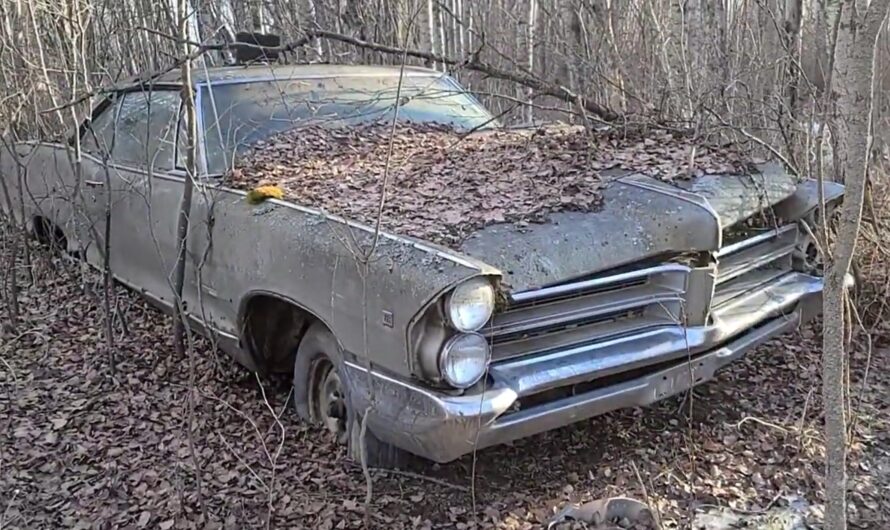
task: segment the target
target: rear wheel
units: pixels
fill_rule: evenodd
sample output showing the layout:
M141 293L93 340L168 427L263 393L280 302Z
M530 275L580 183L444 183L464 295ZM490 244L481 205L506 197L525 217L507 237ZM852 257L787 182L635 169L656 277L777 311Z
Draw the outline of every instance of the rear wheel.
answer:
M363 440L368 466L385 468L404 467L410 460L410 454L392 445L379 440L368 428L362 441L361 432L361 414L365 411L356 411L351 403L348 386L344 378L343 365L339 345L331 332L321 322L314 322L308 329L299 344L295 358L293 387L295 405L299 416L307 421L325 427L337 444L347 446L349 456L357 462L361 462L361 449Z

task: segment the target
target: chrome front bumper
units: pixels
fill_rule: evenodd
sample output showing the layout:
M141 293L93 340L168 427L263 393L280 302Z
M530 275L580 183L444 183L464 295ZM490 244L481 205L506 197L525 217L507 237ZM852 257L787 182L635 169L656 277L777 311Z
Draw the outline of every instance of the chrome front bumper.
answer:
M369 410L369 426L378 438L421 456L439 462L447 462L478 449L507 442L563 426L620 408L647 405L676 394L713 378L717 371L749 350L785 332L795 329L821 311L822 279L791 271L767 285L729 301L713 311L710 325L693 327L670 325L593 344L491 364L488 387L458 395L434 390L376 372L370 374L358 364L347 362L348 380L356 410ZM521 400L552 390L566 388L631 371L638 375L609 384L588 386L591 390L567 392L566 396L524 407ZM644 371L650 364L659 366L651 372Z

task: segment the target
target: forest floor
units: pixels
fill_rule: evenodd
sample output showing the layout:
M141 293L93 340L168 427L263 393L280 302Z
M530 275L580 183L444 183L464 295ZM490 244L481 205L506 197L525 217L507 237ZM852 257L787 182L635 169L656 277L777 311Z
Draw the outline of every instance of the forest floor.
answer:
M606 496L625 495L648 501L660 515L664 528L689 528L696 513L722 506L742 515L789 504L804 505L806 518L818 527L822 506L823 439L821 434L820 337L814 325L764 345L689 396L671 399L645 409L624 410L504 446L487 449L447 465L421 465L407 474L373 471L373 492L366 514L366 482L361 469L332 444L327 434L301 424L288 404L289 388L286 379L259 380L202 340L195 341L194 365L172 354L169 319L126 290L117 290L121 318L115 322L116 373L110 371L94 283L98 278L72 261L35 252L32 261L33 281L20 292L21 319L14 331L5 327L0 348L0 528L358 528L367 525L376 528L542 528L560 507ZM869 355L862 333L856 336L849 362L854 418L849 474L851 528L890 528L890 372L890 323L880 323L874 328L868 382L862 382ZM194 374L196 393L191 436L187 435L189 373ZM193 453L202 472L195 474Z

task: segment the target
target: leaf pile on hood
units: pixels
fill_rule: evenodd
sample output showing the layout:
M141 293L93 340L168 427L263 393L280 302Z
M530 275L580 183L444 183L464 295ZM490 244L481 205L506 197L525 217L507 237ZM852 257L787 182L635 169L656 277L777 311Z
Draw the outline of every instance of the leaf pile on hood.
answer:
M610 168L645 173L666 181L702 173L737 173L744 170L743 156L731 149L715 149L660 131L649 134L592 133L580 127L559 126L537 129L482 131L466 136L440 125L399 123L392 134L392 156L388 157L392 124L373 124L335 128L310 125L283 132L253 146L230 173L231 185L246 190L265 185L281 186L288 200L370 224L376 223L384 174L389 158L389 174L381 224L390 231L448 245L456 245L470 233L489 224L504 222L542 222L549 213L560 211L590 211L598 208L606 178L599 173ZM690 160L694 160L694 171L690 172Z

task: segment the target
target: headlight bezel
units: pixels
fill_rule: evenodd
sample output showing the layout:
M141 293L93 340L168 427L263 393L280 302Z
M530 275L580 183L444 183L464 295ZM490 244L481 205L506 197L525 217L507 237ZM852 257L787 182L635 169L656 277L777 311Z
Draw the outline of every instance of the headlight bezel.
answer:
M445 341L439 354L438 363L438 369L441 380L452 387L461 390L469 388L478 383L487 373L491 358L491 349L487 339L480 334L475 332L465 333L461 332L453 335ZM449 357L454 354L459 341L473 340L478 342L470 347L479 347L484 350L484 357L478 371L473 377L463 381L459 381L455 378L450 376L454 375L448 368Z
M494 288L490 281L484 276L478 276L464 281L453 288L446 295L442 306L446 324L455 330L462 333L474 333L483 328L493 315L496 301ZM460 322L461 318L459 314L460 306L454 305L462 302L457 297L463 294L461 290L476 290L483 295L485 307L482 314L485 318L477 318L475 322L466 323Z

